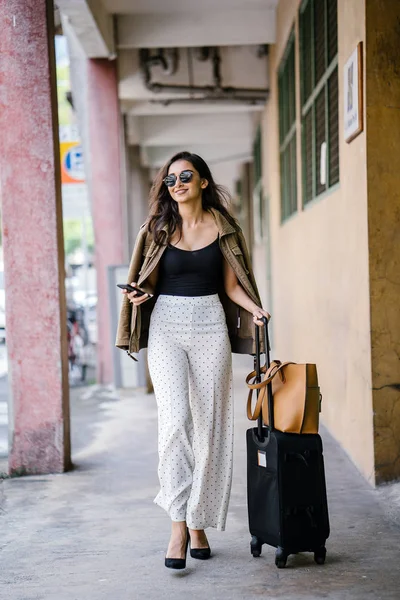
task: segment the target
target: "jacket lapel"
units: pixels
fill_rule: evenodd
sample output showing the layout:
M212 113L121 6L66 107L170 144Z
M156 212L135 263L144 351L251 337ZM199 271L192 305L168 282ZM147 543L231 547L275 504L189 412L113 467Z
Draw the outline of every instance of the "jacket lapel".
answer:
M211 208L211 212L216 222L218 229L220 237L231 233L235 233L235 229L222 214L218 209Z

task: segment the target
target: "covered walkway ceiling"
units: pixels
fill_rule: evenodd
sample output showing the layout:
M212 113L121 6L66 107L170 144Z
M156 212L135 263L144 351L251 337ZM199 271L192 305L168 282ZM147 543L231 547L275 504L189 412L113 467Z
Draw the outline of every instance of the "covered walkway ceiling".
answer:
M267 46L275 42L275 16L277 0L161 0L55 0L63 16L89 58L118 58L119 90L122 111L126 116L128 144L140 145L143 165L157 167L174 151L184 147L203 154L207 160L226 162L233 161L235 167L250 158L256 120L255 114L262 109L268 95L267 60Z

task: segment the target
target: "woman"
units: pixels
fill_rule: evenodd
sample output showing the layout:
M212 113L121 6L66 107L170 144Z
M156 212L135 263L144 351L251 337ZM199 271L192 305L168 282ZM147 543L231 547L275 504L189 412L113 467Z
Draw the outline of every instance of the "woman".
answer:
M254 323L261 326L261 317L270 315L262 308L243 234L238 224L225 207L225 193L214 181L208 166L198 155L183 151L173 157L159 172L152 187L149 218L140 230L130 264L128 279L131 285L140 287L146 294L125 291L118 328L116 346L132 353L148 345L148 363L158 408L159 428L159 469L160 490L154 502L166 510L172 521L171 536L165 559L165 566L176 569L185 567L187 547L190 542L190 556L205 560L211 555L205 531L208 526L224 531L230 493L232 472L233 410L231 352L254 353Z

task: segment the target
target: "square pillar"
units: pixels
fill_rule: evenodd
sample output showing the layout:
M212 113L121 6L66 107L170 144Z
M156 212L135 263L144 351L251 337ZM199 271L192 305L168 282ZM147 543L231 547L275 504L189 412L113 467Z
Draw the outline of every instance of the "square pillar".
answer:
M65 276L55 67L53 20L53 2L44 0L10 0L0 3L1 34L0 39L0 195L2 211L6 301L6 325L10 391L9 421L10 439L9 470L11 474L32 474L61 472L70 467L69 393L66 312L64 281Z
M91 198L95 240L95 258L97 277L98 302L97 306L98 338L98 363L97 378L99 383L110 383L114 380L113 365L114 338L111 334L109 293L108 288L108 266L125 263L124 249L125 245L123 210L121 183L121 154L120 115L118 98L116 61L110 61L106 59L88 59L87 72L87 96L89 120L89 164L91 187Z
M399 479L400 475L400 307L400 202L399 183L400 161L399 142L400 116L399 42L400 2L381 2L377 0L366 0L365 6L366 24L366 110L369 260L371 329L372 385L374 432L375 473L376 484Z

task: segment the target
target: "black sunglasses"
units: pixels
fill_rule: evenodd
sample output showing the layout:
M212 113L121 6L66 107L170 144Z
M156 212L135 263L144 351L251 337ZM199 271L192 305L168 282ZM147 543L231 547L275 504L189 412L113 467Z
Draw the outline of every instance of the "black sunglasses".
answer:
M193 171L189 170L184 170L178 176L182 184L183 183L187 183L191 181L193 177L194 173ZM171 174L166 176L163 180L164 184L168 187L172 187L176 184L177 180L177 176L175 174Z

